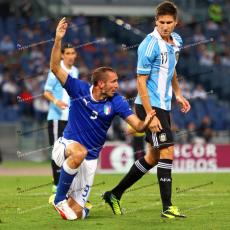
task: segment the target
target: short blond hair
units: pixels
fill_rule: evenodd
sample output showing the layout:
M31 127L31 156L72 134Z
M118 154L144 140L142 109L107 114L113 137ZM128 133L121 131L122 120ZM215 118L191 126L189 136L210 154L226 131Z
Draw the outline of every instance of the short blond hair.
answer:
M95 69L92 74L91 81L91 83L95 86L97 85L98 81L103 80L101 81L106 81L107 77L107 72L111 72L115 73L117 72L110 67L100 67L96 69Z

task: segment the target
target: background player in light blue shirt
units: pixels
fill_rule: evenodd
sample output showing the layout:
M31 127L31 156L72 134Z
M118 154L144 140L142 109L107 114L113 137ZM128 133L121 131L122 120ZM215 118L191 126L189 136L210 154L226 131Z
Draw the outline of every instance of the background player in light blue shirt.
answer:
M172 93L173 91L177 101L181 107L182 112L187 113L190 109L190 104L182 95L177 78L175 67L177 63L179 52L182 47L182 40L180 36L173 31L177 23L177 8L172 2L166 1L157 6L156 13L156 26L153 32L147 35L145 39L140 44L138 50L137 79L138 96L135 101L135 108L137 116L142 120L147 116L145 115L155 109L156 115L153 119L146 132L147 150L146 155L135 162L128 173L116 187L104 194L105 201L110 204L114 214L121 214L119 202L125 190L131 186L153 167L157 164L157 174L160 190L163 209L160 215L165 218L186 217L181 213L177 207L172 205L171 199L172 187L172 180L171 176L174 148L174 144L170 122L170 116Z
M60 66L60 57L61 41L65 34L67 29L67 23L64 17L59 23L57 27L54 45L52 50L50 66L55 75L71 97L71 102L68 123L64 131L64 136L59 140L55 144L53 152L57 153L59 149L64 148L66 160L61 152L56 159L57 163L62 158L63 162L56 196L54 202L54 206L59 213L64 219L73 220L79 218L84 217L83 211L85 203L89 194L96 168L94 163L93 166L94 170L88 175L87 171L91 169L90 162L96 162L102 147L106 139L106 134L114 117L118 115L127 121L127 123L139 132L144 130L151 121L156 112L154 110L149 113L144 121L139 120L133 113L126 100L118 94L116 92L118 88L118 77L115 71L108 67L102 67L95 70L92 75L92 86L87 83L77 79L72 78L70 74L66 73ZM66 195L69 190L75 176L80 176L76 183L78 184L78 180L82 181L83 187L83 191L79 193L71 193L72 195L67 202ZM77 212L75 212L68 206L75 202ZM84 183L88 181L90 176L90 183ZM78 187L74 187L75 191Z
M44 97L50 102L49 107L48 118L47 116L48 124L48 128L49 142L50 146L53 146L55 141L62 135L68 119L69 111L70 100L69 96L65 90L52 72L53 71L49 71L48 77L44 89ZM61 53L61 57L62 59L60 63L62 69L69 73L74 78L78 78L79 73L77 68L74 65L77 55L74 47L71 44L67 43L62 46ZM52 190L55 194L59 178L60 173L60 169L51 158L51 164L53 176L53 180L54 186L53 184Z

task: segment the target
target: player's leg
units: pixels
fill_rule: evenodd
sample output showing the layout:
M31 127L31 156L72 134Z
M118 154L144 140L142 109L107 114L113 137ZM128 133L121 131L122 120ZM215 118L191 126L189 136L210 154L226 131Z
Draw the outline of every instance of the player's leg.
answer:
M124 191L130 187L145 175L146 171L147 172L153 167L157 164L159 156L158 151L153 149L150 143L147 143L147 148L146 155L135 162L126 175L120 182L116 187L111 190L112 194L113 194L117 197L116 198L120 200Z
M65 160L65 145L66 143L61 140L64 138L60 138L55 142L54 147L52 153L52 158L56 165L60 166L60 168L63 164ZM92 207L91 203L87 201L85 205L84 211L81 206L70 197L68 200L68 204L73 211L74 211L77 216L74 218L80 218L82 215L83 217L86 216L89 212L89 211ZM83 184L78 185L78 183L76 186L77 181L79 183L81 183L82 180L80 180L82 173L81 167L82 168L84 164L82 163L79 168L79 173L77 173L71 185L71 189L67 192L70 193L77 189L74 188L77 187L83 187ZM55 195L54 193L49 199L49 203L52 204L54 203ZM66 219L66 216L64 215L61 216L65 219ZM81 189L79 189L76 191L81 191ZM83 216L82 214L83 211Z
M178 208L172 205L171 199L172 191L172 178L171 174L173 161L174 147L173 137L170 126L170 117L169 112L161 109L156 109L157 116L161 123L163 129L159 133L155 134L155 133L152 134L153 138L154 147L159 149L160 154L160 158L158 162L157 169L157 174L160 191L163 209L161 216L163 217L170 218L181 217L185 217L184 215L180 214Z
M66 159L63 164L61 170L57 191L54 202L54 206L56 209L64 219L67 219L72 220L77 218L75 214L71 208L69 208L66 198L67 193L70 187L75 176L78 172L79 171L79 167L87 154L87 150L84 146L77 142L73 141L69 141L63 138L63 145L66 145L65 153Z
M173 158L173 146L169 146L171 147L162 148L160 151L160 157L157 168L157 174L159 185L162 203L163 209L162 213L163 213L171 206L172 206L171 200L172 188L172 179L171 174ZM170 218L170 214L169 216L164 216Z
M157 170L157 174L162 202L163 209L161 215L162 217L169 218L182 217L182 218L186 217L185 215L180 213L179 209L175 206L173 206L171 201L172 189L172 178L171 174L173 158L174 146L169 146L171 147L164 148L160 150L160 158L158 164Z
M77 216L77 219L85 219L89 214L89 212L92 207L92 205L88 202L88 198L90 194L91 189L93 185L94 178L97 166L97 160L84 160L81 165L79 169L79 173L75 177L70 189L68 203L72 210L73 209Z
M115 214L119 215L121 214L121 210L119 202L123 193L130 187L140 179L152 168L157 164L159 158L159 154L158 149L152 147L152 134L149 129L148 131L147 129L146 134L147 148L146 155L135 162L126 175L119 183L119 184L110 191L108 191L103 194L103 198L110 206ZM137 115L141 120L145 120L146 113L142 105L135 105L135 110Z
M135 161L135 162L131 168L128 173L115 188L111 190L112 194L114 194L118 200L120 200L122 195L126 189L127 189L133 185L137 181L146 173L153 167L157 164L159 156L159 153L157 149L153 148L152 147L151 142L152 144L152 134L149 129L146 132L146 136L147 148L146 155ZM135 105L135 111L140 120L144 120L146 116L146 113L143 106L141 105Z
M121 215L122 213L120 205L120 200L124 192L130 187L143 177L143 176L149 170L157 164L159 158L159 154L158 150L153 149L151 144L147 142L147 151L145 156L136 161L125 176L119 183L119 184L110 191L108 191L103 194L103 198L105 202L109 204L112 209L113 213L117 215Z
M87 154L87 150L84 146L77 142L73 141L67 146L66 145L65 153L66 159L63 164L61 170L58 186L57 193L55 199L55 204L65 199L66 199L66 195L75 176L79 170L79 167Z

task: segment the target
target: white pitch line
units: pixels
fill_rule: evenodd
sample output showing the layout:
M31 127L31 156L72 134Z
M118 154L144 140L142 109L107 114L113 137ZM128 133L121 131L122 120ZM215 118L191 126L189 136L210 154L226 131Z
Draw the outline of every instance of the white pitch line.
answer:
M218 193L220 194L216 193L208 193L206 194L199 194L199 196L217 196L215 197L220 196L230 196L230 193ZM173 196L192 196L196 197L198 195L196 194L184 194L180 193L182 194L176 194Z
M36 210L41 209L45 207L49 207L51 205L49 204L45 204L47 205L36 206L32 208L23 210L20 209L22 208L17 208L17 214L22 214L30 212Z
M29 192L17 193L0 193L0 196L4 197L5 196L19 196L23 197L30 196L49 196L50 194L49 192L39 193L31 193L28 191ZM199 196L212 196L216 197L221 196L230 196L230 193L206 193L202 194L199 194ZM196 194L182 193L178 193L174 192L173 195L174 197L183 196L188 196L195 197L198 195ZM150 193L152 194L146 193L138 194L138 196L144 197L147 196L159 196L160 193ZM97 196L101 197L102 192L100 193L92 193L92 196ZM127 193L123 195L126 196L136 196L136 194L132 193Z
M183 211L188 211L196 209L198 209L206 207L213 206L214 204L214 203L212 200L211 202L205 205L195 206L187 209L183 209Z
M52 193L44 192L36 193L22 192L24 193L19 193L16 195L23 196L44 196L42 195L47 196L45 195L50 196L51 194Z
M199 194L199 196L212 196L216 197L221 196L230 196L230 193L209 193L205 194ZM174 197L182 196L186 196L197 197L197 194L186 194L178 193L180 194L174 193L173 194ZM152 193L150 194L144 193L140 194L137 195L143 197L150 196L159 196L160 193ZM124 194L124 196L136 196L136 194Z
M151 203L151 207L150 205L142 207L137 209L133 209L126 211L124 211L124 214L131 213L138 211L143 210L146 208L153 208L152 205L157 206L157 205L161 205L161 202L157 202L159 201L156 202L152 204Z

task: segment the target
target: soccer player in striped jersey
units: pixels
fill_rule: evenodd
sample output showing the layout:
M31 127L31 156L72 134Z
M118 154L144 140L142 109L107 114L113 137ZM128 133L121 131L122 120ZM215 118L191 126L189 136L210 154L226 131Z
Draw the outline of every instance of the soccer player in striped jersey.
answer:
M105 141L107 132L114 117L117 115L121 117L132 127L139 132L145 130L152 120L155 115L155 111L151 110L143 121L142 121L134 114L129 106L127 101L116 92L118 88L118 77L116 73L112 68L106 67L100 67L93 71L92 76L92 85L73 77L61 68L60 64L61 52L61 41L65 34L68 26L65 17L59 23L56 30L56 34L51 56L50 66L52 71L65 89L71 98L68 122L62 137L55 142L52 155L57 165L62 166L56 195L53 205L58 212L64 219L73 220L83 218L87 215L85 208L86 203L92 186L97 164L97 159ZM68 198L66 197L68 192Z
M173 91L180 106L183 113L187 113L190 109L190 104L182 95L177 78L175 67L178 60L178 55L183 45L181 37L173 31L177 23L177 8L172 2L166 1L157 6L156 12L156 26L153 32L147 35L138 48L137 81L138 96L135 101L135 108L137 116L142 120L145 118L146 114L153 110L156 110L156 115L153 119L146 133L147 148L147 152L145 156L135 162L128 173L115 188L104 193L103 198L111 207L114 213L119 215L122 214L119 202L125 190L131 186L153 167L157 164L157 173L163 209L160 216L167 218L184 217L176 206L173 206L171 201L172 185L172 180L171 173L173 160L174 146L173 138L170 125L170 116L172 93Z
M69 107L70 101L69 96L66 91L61 85L60 83L52 72L53 71L49 71L47 80L45 84L44 91L44 97L50 102L48 116L47 118L48 122L48 128L49 142L50 146L53 146L55 141L62 136L65 127L67 123L69 111ZM62 53L61 57L62 59L60 63L62 69L64 69L68 73L70 73L73 78L78 78L79 73L77 68L74 65L77 55L74 47L71 44L67 43L62 46L61 54ZM60 169L55 163L53 159L51 159L51 164L53 176L53 183L52 192L56 194L56 189L58 182L60 173Z

